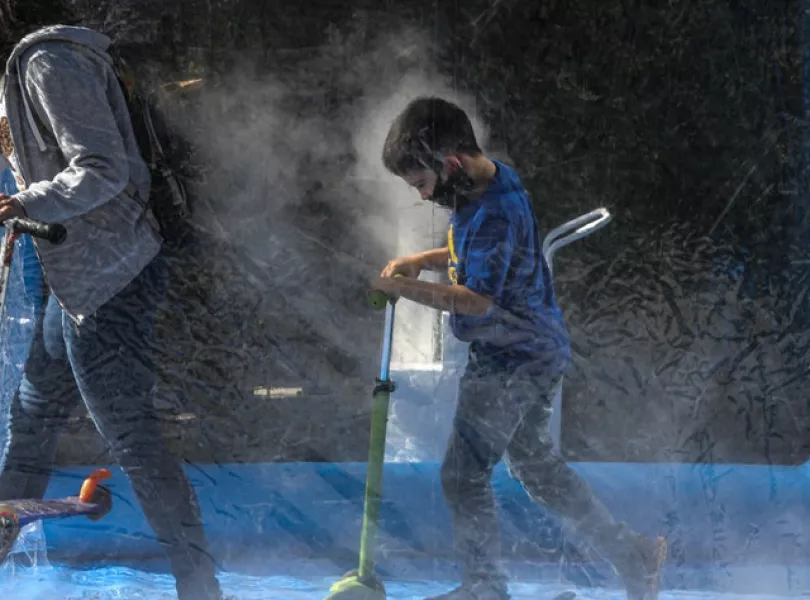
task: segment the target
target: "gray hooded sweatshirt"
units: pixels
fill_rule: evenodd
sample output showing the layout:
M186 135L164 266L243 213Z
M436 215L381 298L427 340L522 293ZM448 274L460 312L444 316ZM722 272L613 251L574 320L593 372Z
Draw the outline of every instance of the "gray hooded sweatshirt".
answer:
M2 92L19 169L26 188L17 195L29 218L65 225L68 239L58 247L37 239L36 248L50 289L68 315L79 324L124 288L154 259L161 245L157 224L147 205L150 185L150 173L139 151L124 96L107 50L111 39L90 29L57 25L37 31L20 41L7 62Z

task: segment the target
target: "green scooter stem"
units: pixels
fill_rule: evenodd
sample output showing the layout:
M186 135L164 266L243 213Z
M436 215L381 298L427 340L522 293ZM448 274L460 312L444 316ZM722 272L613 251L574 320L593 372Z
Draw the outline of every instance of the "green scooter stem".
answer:
M382 484L388 418L391 393L395 390L390 378L390 370L396 299L390 297L387 301L382 349L380 374L373 395L369 449L360 550L359 578L362 580L374 574L376 548L381 500Z
M391 389L382 389L387 383L381 381L373 396L372 416L366 486L364 501L364 509L359 556L359 578L363 580L375 574L375 557L378 535L378 527L380 511L387 424Z

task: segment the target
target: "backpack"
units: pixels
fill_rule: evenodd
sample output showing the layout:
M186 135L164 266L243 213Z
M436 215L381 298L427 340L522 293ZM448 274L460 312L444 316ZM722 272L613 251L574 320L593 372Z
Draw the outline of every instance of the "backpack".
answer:
M192 211L187 182L200 176L195 171L195 146L173 126L172 122L194 98L204 85L204 79L194 79L167 83L150 90L143 89L129 64L114 49L110 49L114 67L126 99L139 149L151 173L151 186L148 204L157 220L164 242L173 245L180 243L187 237L191 229L189 219Z

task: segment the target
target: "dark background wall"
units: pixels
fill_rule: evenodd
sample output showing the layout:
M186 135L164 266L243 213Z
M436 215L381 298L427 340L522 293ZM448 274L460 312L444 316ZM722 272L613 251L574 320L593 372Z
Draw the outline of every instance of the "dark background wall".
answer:
M615 219L608 229L562 252L555 267L558 294L572 330L576 365L565 387L564 450L572 460L800 463L810 454L806 353L808 347L806 126L802 72L802 2L714 1L651 7L627 0L404 2L131 1L102 3L77 1L89 22L138 50L143 78L158 82L200 73L208 79L207 95L181 115L184 129L202 145L210 159L199 191L197 244L177 258L171 308L163 315L160 345L166 434L189 460L365 460L369 389L377 362L380 316L366 312L362 300L365 282L393 252L384 228L407 213L380 198L400 193L391 181L363 175L370 150L357 133L386 116L375 110L403 90L453 90L488 128L487 149L517 166L546 229L598 206L608 206ZM88 460L103 450L86 420L79 415L59 454L63 463ZM301 395L255 396L255 387L302 388Z

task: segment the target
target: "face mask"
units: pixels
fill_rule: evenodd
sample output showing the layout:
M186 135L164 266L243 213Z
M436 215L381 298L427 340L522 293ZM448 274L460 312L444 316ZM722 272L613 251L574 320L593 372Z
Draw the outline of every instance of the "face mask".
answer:
M474 182L462 168L458 168L443 181L441 175L437 172L437 180L432 194L430 200L442 207L457 210L467 202L467 194L474 188Z

